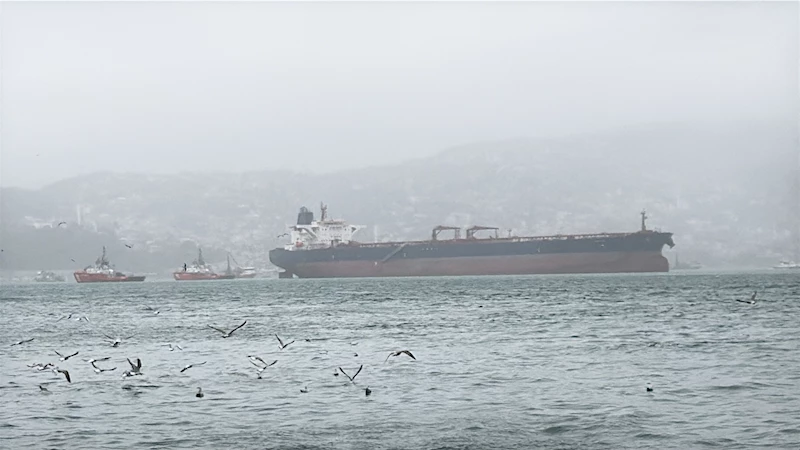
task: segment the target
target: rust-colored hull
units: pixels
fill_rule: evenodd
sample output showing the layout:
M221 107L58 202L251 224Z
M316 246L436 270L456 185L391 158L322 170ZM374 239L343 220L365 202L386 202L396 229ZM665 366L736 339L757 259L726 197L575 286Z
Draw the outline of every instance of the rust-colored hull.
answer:
M76 282L81 283L111 282L140 282L145 280L145 276L133 276L129 275L113 276L102 274L95 274L83 272L75 272L74 275Z
M669 261L658 251L646 252L601 252L469 257L400 259L392 260L382 263L378 261L333 261L301 263L286 270L301 278L358 277L397 277L502 275L539 274L669 272Z
M235 278L235 275L215 274L205 274L186 272L174 272L173 275L175 280L182 281L205 280L224 280L231 279Z

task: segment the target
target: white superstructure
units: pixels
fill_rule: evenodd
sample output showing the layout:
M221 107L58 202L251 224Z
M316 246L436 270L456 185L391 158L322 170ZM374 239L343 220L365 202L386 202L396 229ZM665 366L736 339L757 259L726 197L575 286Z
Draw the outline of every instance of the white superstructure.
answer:
M321 217L319 221L313 219L313 213L304 207L300 211L296 225L290 226L290 242L284 246L285 250L295 251L334 247L338 245L350 243L355 233L365 226L349 224L343 220L327 219L327 207L322 203L321 208Z

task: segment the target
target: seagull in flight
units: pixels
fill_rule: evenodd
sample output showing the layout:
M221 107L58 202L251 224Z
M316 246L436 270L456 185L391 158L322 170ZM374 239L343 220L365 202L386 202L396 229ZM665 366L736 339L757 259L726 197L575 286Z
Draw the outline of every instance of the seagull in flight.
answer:
M75 353L68 355L65 356L60 353L57 351L54 352L60 357L60 361L66 361L72 357L78 355L79 352L77 350Z
M405 354L412 358L413 360L417 360L416 359L412 353L408 350L399 350L393 352L388 355L385 361L386 363L390 357L394 357L399 356L403 354Z
M69 315L65 316L63 316L56 321L57 322L63 319L67 319L67 320L71 319L77 321L85 320L86 322L90 322L90 321L87 316L78 317L74 317L73 319L74 314L70 313Z
M65 225L68 223L64 221L62 221L58 223L57 227L60 227L61 225Z
M293 340L290 342L284 344L284 343L277 334L275 336L277 339L279 343L279 349L282 350L288 346L296 341Z
M124 339L120 339L119 337L114 338L109 335L102 333L109 341L111 343L111 347L117 348L115 347L117 347L121 344L123 340L127 340L132 338L134 335L129 336Z
M267 363L259 357L255 356L256 357L250 356L250 361L257 369L258 378L261 379L262 373L269 367L277 363L277 360L275 360L271 363ZM262 362L263 366L256 362L256 360Z
M27 343L28 343L34 340L34 338L29 338L31 339L22 340L15 343L12 343L11 346L21 345Z
M132 249L132 245L127 244L123 244L126 245L124 246L130 249Z
M92 358L85 361L88 363L93 364L96 362L106 361L110 359L110 357L104 357L102 358Z
M348 375L341 367L339 367L339 371L343 374L348 377L350 381L354 383L354 380L361 371L363 367L363 365L361 365L357 371L353 376Z
M150 306L145 306L146 309L153 312L154 315L156 315L160 314L160 310L158 310Z
M205 362L199 363L186 365L180 372L182 373L187 370L193 367L202 365L206 364L207 361L203 361Z
M39 371L41 371L54 368L55 367L53 364L49 363L44 364L38 363L34 363L36 364L29 365L27 366L31 368L35 368Z
M177 348L179 350L183 351L183 348L179 345L177 344L173 346L173 344L169 343L167 344L163 344L169 346L169 351L173 351Z
M141 360L137 357L137 364L135 364L128 358L126 358L128 362L131 367L131 370L123 372L123 378L125 377L129 377L137 375L142 375L141 370L142 364Z
M71 378L69 373L67 370L63 370L57 367L55 367L54 366L53 371L56 375L59 373L63 374L68 382L71 383Z
M244 326L247 322L247 320L246 319L243 323L231 330L231 331L227 332L219 328L209 325L207 326L219 332L223 333L223 338L227 338L231 336L235 331Z
M270 364L266 363L263 359L255 355L248 355L249 360L250 358L251 363L255 364L259 362L263 365L268 366L273 364L277 362L277 360Z
M756 299L757 291L754 291L754 292L751 297L750 300L746 300L736 299L736 301L744 303L752 304L751 305L756 303Z
M99 368L95 363L94 361L90 363L93 366L95 373L99 373L97 374L107 371L112 371L116 370L116 367L115 367L108 369Z

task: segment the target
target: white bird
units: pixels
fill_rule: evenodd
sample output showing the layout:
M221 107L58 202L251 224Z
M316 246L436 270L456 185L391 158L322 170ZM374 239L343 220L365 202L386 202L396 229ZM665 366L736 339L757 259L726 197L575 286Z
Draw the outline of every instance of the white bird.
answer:
M64 316L63 316L56 321L57 322L63 319L67 319L68 320L70 319L77 321L85 320L86 322L90 322L90 321L87 316L80 316L76 317L73 319L73 313L68 314L70 315Z
M71 380L69 372L67 370L63 370L57 367L53 367L53 372L56 374L60 373L63 374L68 382L71 383Z
M88 363L93 364L96 362L106 361L110 359L110 357L104 357L102 358L96 358L98 359L92 358L85 361Z
M146 306L144 307L150 311L152 311L154 315L156 315L160 314L160 310L158 310L150 306Z
M205 361L201 363L191 364L187 365L180 371L181 373L193 367L202 365L206 364L207 361Z
M345 372L341 367L339 367L339 371L343 374L348 377L351 382L354 382L354 380L361 371L363 367L363 365L361 365L357 371L352 377Z
M279 349L282 350L285 348L296 341L293 340L290 342L284 344L284 343L276 333L275 336L277 339L279 343Z
M99 373L97 374L107 371L112 371L116 370L116 367L115 367L108 369L99 368L94 362L91 362L92 367L93 366L95 373Z
M60 361L66 361L72 357L78 355L79 352L77 350L75 353L68 355L65 356L60 353L57 351L54 352L60 357Z
M226 338L231 336L235 331L244 326L247 322L247 320L246 319L243 323L231 330L231 331L227 332L219 328L209 325L207 326L213 329L222 333L223 333L223 338Z
M119 337L111 337L111 336L104 333L102 333L109 341L110 342L112 347L116 348L117 347L125 340L131 339L134 335L129 336L124 339L120 339Z
M262 373L269 367L277 363L277 360L275 360L271 363L267 363L262 359L258 357L251 357L250 361L257 369L258 378L261 379ZM257 364L256 360L261 362L264 366Z
M400 350L392 352L386 357L385 363L390 357L394 357L399 356L403 354L405 354L412 358L413 360L417 360L416 359L412 353L408 350Z
M15 343L12 343L11 346L21 345L27 343L28 343L34 340L34 338L29 338L31 339L22 340Z
M752 295L749 301L747 300L736 299L736 301L744 303L753 304L757 303L756 302L756 298L757 292L756 290Z
M248 355L248 357L252 363L258 365L255 363L259 362L262 364L266 366L274 364L277 360L270 364L266 363L263 359L255 355Z
M128 358L126 358L128 362L131 367L131 370L123 372L123 378L138 375L142 375L141 370L142 364L141 360L137 357L137 364L135 364Z
M179 350L183 351L183 348L179 345L177 344L173 346L174 345L170 343L168 344L163 344L169 346L169 351L173 351L177 348Z

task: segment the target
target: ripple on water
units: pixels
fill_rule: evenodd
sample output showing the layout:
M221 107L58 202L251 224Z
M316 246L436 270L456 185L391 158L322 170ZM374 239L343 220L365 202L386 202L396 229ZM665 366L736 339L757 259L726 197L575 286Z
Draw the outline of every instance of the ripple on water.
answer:
M6 408L0 408L0 448L215 448L228 446L298 448L597 448L622 449L800 447L800 429L796 424L800 401L800 336L797 274L737 274L672 274L352 280L262 280L210 283L145 282L134 286L4 285L0 292L0 343L35 337L34 342L5 349L0 388ZM110 356L116 372L96 374L83 359L58 363L71 372L72 384L25 366L34 362L53 362L53 348L78 348L85 357ZM252 354L280 361L259 379L246 356ZM144 377L122 381L127 358L142 357ZM206 325L230 327L247 317L248 325L226 340ZM99 331L136 336L115 349L108 346ZM352 370L365 365L355 384L331 374L336 366ZM756 286L764 301L752 307L734 301ZM418 360L385 359L390 350L410 348ZM57 320L71 313L90 316L92 322ZM297 342L279 352L274 334ZM182 366L206 360L210 363L180 374ZM157 317L143 308L146 303L162 310ZM172 352L163 344L172 342L185 350ZM201 399L194 397L198 385L207 394ZM643 389L648 381L656 387L651 394ZM39 393L38 384L46 384L51 392Z

